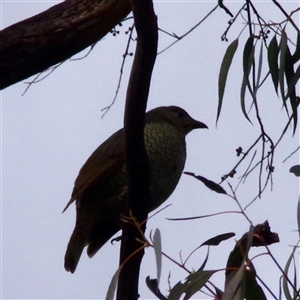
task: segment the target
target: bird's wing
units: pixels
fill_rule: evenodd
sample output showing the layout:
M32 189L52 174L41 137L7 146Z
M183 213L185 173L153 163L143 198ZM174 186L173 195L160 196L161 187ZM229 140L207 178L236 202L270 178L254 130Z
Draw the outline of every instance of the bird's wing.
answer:
M72 203L81 195L96 181L103 179L107 176L123 166L125 162L124 159L124 148L123 129L121 129L115 133L97 148L88 159L81 169L75 181L73 190L71 198L63 211L64 212L69 206Z

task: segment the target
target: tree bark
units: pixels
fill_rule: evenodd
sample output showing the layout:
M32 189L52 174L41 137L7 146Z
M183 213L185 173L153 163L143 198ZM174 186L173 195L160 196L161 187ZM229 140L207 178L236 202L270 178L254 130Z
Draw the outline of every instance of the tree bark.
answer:
M144 254L144 249L138 250L144 245L136 240L143 240L143 234L145 230L148 213L148 204L151 198L150 187L150 168L147 153L144 144L144 129L145 113L149 91L152 72L157 55L158 33L157 20L154 12L152 0L132 0L132 7L137 35L137 43L136 50L127 91L124 121L125 141L125 157L128 180L128 209L139 224L142 224L141 229L142 233L138 230L137 226L128 222L124 222L120 256L120 266L122 266L119 276L117 295L117 300L136 300L139 298L138 291L138 285L141 261Z
M3 89L15 83L47 69L50 67L62 62L89 46L93 45L108 33L111 29L122 21L131 12L131 5L130 0L67 0L37 15L8 27L0 32L0 89Z

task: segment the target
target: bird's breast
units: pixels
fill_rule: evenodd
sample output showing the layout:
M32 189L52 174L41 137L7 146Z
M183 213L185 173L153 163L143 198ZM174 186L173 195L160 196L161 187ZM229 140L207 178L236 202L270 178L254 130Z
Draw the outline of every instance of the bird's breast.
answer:
M170 196L176 187L181 176L186 160L186 151L185 134L170 124L151 124L145 127L145 145L148 155L150 163L150 169L151 187L153 202L150 206L150 211L156 208L161 204Z

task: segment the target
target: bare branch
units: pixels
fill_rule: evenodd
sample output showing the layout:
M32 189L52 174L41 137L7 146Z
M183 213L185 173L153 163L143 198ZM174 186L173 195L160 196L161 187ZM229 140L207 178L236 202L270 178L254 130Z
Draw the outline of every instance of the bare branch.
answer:
M120 265L123 265L120 272L117 295L117 300L133 300L138 299L138 286L140 266L144 251L135 251L140 248L140 244L137 239L142 238L140 230L145 231L148 212L148 205L140 205L141 202L146 203L150 202L151 195L150 190L150 171L147 153L144 144L144 129L145 113L152 72L156 58L158 38L157 21L153 8L152 0L132 0L132 7L137 34L137 45L129 82L127 91L124 121L125 143L125 158L128 181L128 210L142 226L138 228L125 221L122 233L122 238L120 258ZM137 253L125 264L123 264L132 253Z
M118 95L122 80L124 67L126 60L129 54L131 56L132 54L127 51L129 51L129 47L132 40L132 36L134 28L134 25L133 25L128 29L129 34L125 51L123 55L123 58L121 66L120 71L118 82L116 90L115 95L111 103L107 106L100 110L103 111L102 119L105 115L110 109L114 104Z
M47 10L35 16L15 24L0 31L0 90L15 83L45 70L66 60L87 47L93 45L108 33L112 28L118 24L128 15L131 10L130 0L68 0L54 6Z

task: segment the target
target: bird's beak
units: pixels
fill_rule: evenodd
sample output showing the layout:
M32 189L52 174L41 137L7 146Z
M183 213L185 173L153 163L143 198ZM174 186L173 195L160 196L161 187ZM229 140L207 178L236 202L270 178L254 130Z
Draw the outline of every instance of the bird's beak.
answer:
M192 124L193 128L193 129L202 128L204 128L208 129L208 126L205 124L201 122L194 119L193 120Z

